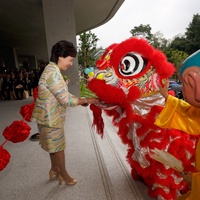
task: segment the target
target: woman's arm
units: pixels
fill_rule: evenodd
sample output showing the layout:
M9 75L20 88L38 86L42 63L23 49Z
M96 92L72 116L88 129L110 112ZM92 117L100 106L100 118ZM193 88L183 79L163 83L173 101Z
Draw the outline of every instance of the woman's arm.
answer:
M95 98L81 98L83 99L79 99L79 101L77 105L82 105L86 106L88 104L99 104L100 103L99 99Z
M86 98L80 99L71 94L64 89L64 86L62 82L59 77L57 72L51 72L53 73L48 73L47 79L46 83L47 82L50 92L54 95L61 105L65 106L69 106L82 105L86 106L86 104L96 104L100 103L98 99L96 98Z
M67 91L66 92L65 84L62 80L60 74L58 72L54 71L51 71L47 73L46 81L47 85L47 87L49 90L55 97L60 104L65 107L69 106L73 106L77 105L78 101L78 98L72 95Z

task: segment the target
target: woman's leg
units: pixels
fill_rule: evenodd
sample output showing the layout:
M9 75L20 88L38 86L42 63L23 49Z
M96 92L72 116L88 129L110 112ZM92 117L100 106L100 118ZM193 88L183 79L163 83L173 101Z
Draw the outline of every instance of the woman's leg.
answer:
M57 163L55 163L58 167L60 169L60 173L63 178L65 181L65 182L69 183L73 181L73 179L71 178L66 170L65 165L65 154L63 149L62 151L61 151L54 153L55 157L55 162Z
M59 174L60 172L60 170L57 164L56 159L55 153L50 153L51 166L51 170Z

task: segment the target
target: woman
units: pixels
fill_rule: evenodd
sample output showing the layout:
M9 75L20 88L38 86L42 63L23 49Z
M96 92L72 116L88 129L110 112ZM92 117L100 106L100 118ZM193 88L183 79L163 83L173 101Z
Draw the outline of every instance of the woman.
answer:
M40 143L42 148L50 154L51 164L51 169L49 173L51 181L53 179L53 175L59 176L59 182L61 185L63 180L69 185L73 185L77 183L77 180L72 178L67 172L65 166L65 158L64 149L66 145L64 131L65 118L66 114L66 110L67 106L74 106L81 105L85 106L88 104L98 104L99 100L95 98L88 98L80 99L74 96L68 92L67 86L63 78L60 70L67 70L73 64L73 60L77 53L76 49L72 43L67 41L62 40L55 44L52 48L50 62L45 68L40 78L39 82L38 95L32 115L31 119L37 123L38 125L40 136Z

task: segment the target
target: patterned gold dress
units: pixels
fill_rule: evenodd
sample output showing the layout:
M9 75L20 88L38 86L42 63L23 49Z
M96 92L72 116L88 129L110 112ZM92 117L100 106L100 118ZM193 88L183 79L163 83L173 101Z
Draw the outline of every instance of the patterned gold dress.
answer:
M77 106L79 99L68 92L68 88L57 65L51 62L45 68L40 78L39 82L38 95L32 115L31 120L37 123L38 125L40 136L40 143L42 148L46 151L50 153L58 152L64 150L66 145L64 132L64 128L66 113L66 108L69 106Z

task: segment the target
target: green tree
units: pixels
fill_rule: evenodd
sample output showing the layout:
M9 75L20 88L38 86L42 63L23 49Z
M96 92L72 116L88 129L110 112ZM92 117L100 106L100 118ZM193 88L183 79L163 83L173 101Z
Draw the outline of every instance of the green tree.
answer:
M188 41L184 35L183 36L179 35L175 36L170 45L170 49L171 47L173 50L177 50L186 52L186 47L188 43Z
M169 62L173 63L176 69L177 72L180 65L181 65L184 60L188 57L188 54L183 51L176 50L170 49L170 50L165 52L165 54L167 57Z
M130 33L131 33L133 38L135 36L139 38L144 38L148 40L148 42L150 42L152 37L151 30L151 28L149 24L146 25L140 24L140 26L136 26L132 29L131 29Z
M168 40L164 38L162 33L160 31L156 32L156 33L152 35L151 41L151 45L155 48L160 49L162 51L163 51L167 48L168 42Z
M88 32L86 32L80 35L79 42L80 40L79 44L78 59L79 64L81 64L83 69L87 68L88 67L93 63L95 62L95 60L92 53L96 50L97 42L99 40L95 34L90 31Z
M191 54L200 49L200 15L198 14L194 15L193 16L192 22L190 22L188 28L186 28L187 31L185 32L186 38L188 42L188 43L186 47L186 51L190 54Z
M134 37L143 38L147 40L149 44L153 46L155 48L157 48L163 51L164 50L166 49L169 42L168 40L164 38L162 33L159 31L154 34L151 33L151 26L149 24L145 25L141 24L140 26L136 26L129 32L133 35L131 36Z

